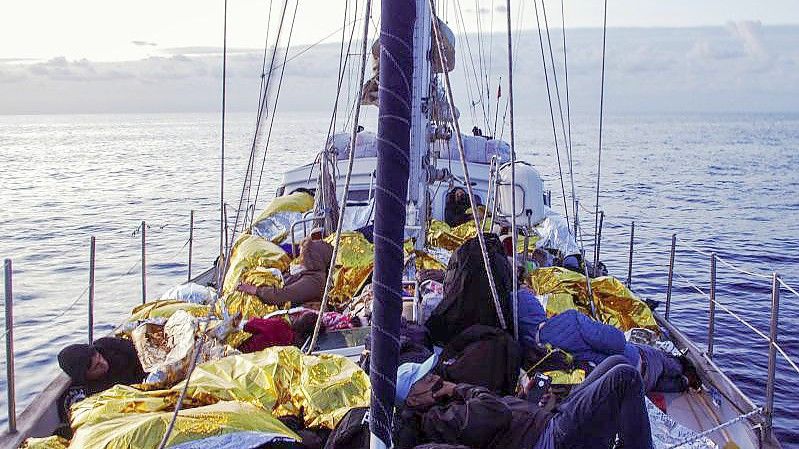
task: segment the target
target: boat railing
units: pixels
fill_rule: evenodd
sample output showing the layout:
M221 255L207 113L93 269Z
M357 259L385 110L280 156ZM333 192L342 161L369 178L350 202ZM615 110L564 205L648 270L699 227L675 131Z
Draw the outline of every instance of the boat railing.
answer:
M756 269L745 268L719 255L713 250L699 247L684 240L679 240L676 233L671 235L667 280L665 296L665 311L663 316L666 322L671 323L672 296L675 278L686 288L693 290L708 301L709 322L707 332L707 347L702 355L711 361L714 355L716 312L717 308L734 319L768 344L768 363L764 405L748 411L742 411L741 416L752 416L756 414L761 416L761 435L765 437L771 434L773 423L775 386L776 386L777 355L781 356L795 372L799 375L799 366L779 343L779 331L778 326L781 288L799 298L799 292L780 276L777 271L763 272ZM717 284L717 265L723 266L747 277L770 282L770 324L768 333L762 331L718 299ZM709 288L703 289L690 279L675 270L678 247L709 259ZM578 204L578 208L596 217L594 232L587 234L579 234L586 239L583 244L594 249L594 265L598 263L601 244L603 223L618 229L625 229L626 225L608 222L603 211L596 212ZM632 221L629 226L629 245L627 249L627 271L626 287L631 288L633 276L633 263L636 244L647 243L654 245L661 245L666 235L659 233L655 240L644 242L640 237L636 238L636 222Z
M781 357L799 374L799 366L779 343L778 327L780 291L784 289L799 298L799 292L775 272L768 273L742 267L707 249L701 248L683 240L679 240L679 246L701 256L711 258L710 289L704 289L674 269L678 242L677 235L672 233L666 290L665 320L670 323L671 316L672 294L675 278L688 288L707 299L709 307L710 321L708 328L708 347L705 353L710 360L713 356L716 308L726 313L769 344L768 365L765 400L762 409L764 430L770 431L772 424L777 356ZM718 300L716 289L716 269L717 263L748 277L771 281L771 314L769 333L759 330L743 317ZM16 433L16 414L13 305L13 272L11 259L6 259L4 264L5 280L5 320L7 395L9 433ZM73 309L88 294L88 310L89 342L93 337L94 314L93 309L95 240L93 236L90 241L89 282L80 294L53 319L57 320ZM131 274L141 265L142 296L146 299L146 230L148 226L144 220L134 234L141 233L141 256L120 278ZM633 277L633 261L636 243L641 244L640 236L637 241L632 228L629 242L626 285L631 286ZM598 250L602 239L602 225L593 234L580 234L588 240L587 248L594 246L595 260L599 260ZM188 256L191 261L194 235L194 214L192 210L189 229L189 238L171 257L175 257L188 246ZM292 223L290 232L294 244L294 226L321 218L317 215L305 218ZM578 206L590 213L595 213L582 206ZM618 228L624 225L608 223ZM604 211L599 212L604 220Z
M6 389L8 417L8 434L17 434L16 390L13 306L13 266L12 259L6 258L4 262L4 286L5 328L4 332L6 351L5 357L6 367ZM94 337L94 295L95 287L96 237L91 235L89 243L89 264L88 281L84 289L57 314L49 321L56 323L64 316L71 311L88 295L87 306L87 326L88 342L92 344ZM108 282L118 281L134 273L138 267L141 271L142 304L146 302L147 289L146 284L147 271L146 252L147 245L146 232L149 226L144 220L133 232L133 236L140 235L141 246L139 258L124 272L117 276L110 278ZM170 260L174 260L188 245L188 261L189 279L191 279L191 268L194 237L194 210L190 213L189 238L174 252L166 257Z

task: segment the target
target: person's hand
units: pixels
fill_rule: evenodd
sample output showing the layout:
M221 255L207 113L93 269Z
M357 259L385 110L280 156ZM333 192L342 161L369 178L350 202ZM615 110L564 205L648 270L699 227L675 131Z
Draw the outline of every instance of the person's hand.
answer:
M454 393L454 390L456 386L454 383L445 381L440 389L434 392L432 396L436 399L439 399L451 397Z
M242 283L237 286L237 290L251 295L256 295L257 293L257 288L255 285Z

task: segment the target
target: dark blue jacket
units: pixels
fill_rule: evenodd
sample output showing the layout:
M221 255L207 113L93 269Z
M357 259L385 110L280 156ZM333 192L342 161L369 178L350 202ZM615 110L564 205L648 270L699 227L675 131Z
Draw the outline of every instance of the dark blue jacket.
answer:
M575 310L568 310L549 319L545 325L541 328L539 336L542 343L548 343L573 355L576 361L584 361L598 364L606 358L613 355L624 355L633 366L637 366L640 356L636 348L626 342L624 334L618 329L612 326L598 322Z
M518 321L520 342L523 348L535 347L536 343L536 333L540 323L546 321L546 313L543 307L535 296L532 291L522 286L518 291L518 308L519 316Z

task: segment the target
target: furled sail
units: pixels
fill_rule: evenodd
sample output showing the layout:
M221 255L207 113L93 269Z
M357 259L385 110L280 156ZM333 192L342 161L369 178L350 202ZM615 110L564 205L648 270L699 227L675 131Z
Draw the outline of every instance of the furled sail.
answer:
M399 349L399 331L402 308L402 279L404 256L403 245L409 172L409 159L413 54L413 31L416 14L416 2L412 0L383 0L381 29L379 109L377 147L377 164L374 229L375 263L373 278L374 294L372 329L372 352L370 362L370 377L372 388L370 412L370 430L376 443L374 436L386 447L391 447L391 425L394 406Z

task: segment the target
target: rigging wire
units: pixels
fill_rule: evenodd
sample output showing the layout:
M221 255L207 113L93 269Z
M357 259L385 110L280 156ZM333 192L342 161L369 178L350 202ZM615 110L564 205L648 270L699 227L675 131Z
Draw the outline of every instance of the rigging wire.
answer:
M277 110L284 79L286 65L284 64L279 68L281 69L279 77L271 114L269 127L267 133L258 181L255 193L255 199L251 202L248 201L248 206L255 210L259 195L264 173L266 166L266 158L271 140L275 119L277 114ZM299 2L296 1L283 58L285 60L291 47L291 43ZM255 220L255 214L253 213L251 220Z
M355 156L355 147L358 131L361 103L359 94L359 100L356 104L356 109L354 115L354 121L351 135L347 174L346 175L344 190L340 206L339 217L334 245L330 265L331 269L328 270L321 304L307 353L310 354L315 348L322 322L323 316L327 307L334 271L335 264L338 254L349 192ZM365 11L366 20L364 25L363 34L363 39L361 45L361 60L359 85L362 86L365 80L365 71L367 59L367 46L369 26L368 19L371 14L371 0L366 0Z
M559 173L561 188L563 197L565 217L567 222L567 226L571 231L571 227L567 202L567 198L564 181L557 134L557 130L554 117L554 112L548 72L542 35L537 0L534 0L535 13L542 59L542 64L544 72L550 115Z
M564 145L566 151L569 169L569 174L571 187L572 205L573 214L577 215L576 206L576 198L571 149L566 133L566 128L561 98L556 66L553 52L549 25L545 5L545 0L541 0L542 10L542 14L546 31L547 40L554 83L563 137ZM575 236L577 232L575 229Z
M228 1L224 0L223 37L222 84L221 107L221 140L220 175L220 226L219 249L220 258L226 254L224 245L226 241L225 236L225 209L224 205L225 201L224 195L225 191L224 181L225 169L225 142L226 88L227 45L227 13ZM222 285L220 281L218 285Z
M562 27L563 49L563 55L565 83L566 105L568 132L568 143L570 160L570 164L572 159L572 139L571 128L570 105L570 98L569 87L568 72L567 49L566 40L565 13L564 0L561 0L561 21ZM570 165L570 172L573 171Z
M517 205L516 200L516 162L514 118L513 73L513 56L512 33L511 4L511 0L506 0L507 35L508 65L508 100L510 116L510 122L509 126L511 155L511 199L512 205L511 223L512 253L512 263L513 267L512 274L512 296L513 317L514 323L513 328L515 340L519 341L519 323L518 292L518 249L517 218L516 209ZM482 229L478 229L478 234L481 233ZM497 177L500 173L497 169Z
M456 0L456 13L456 26L460 23L462 32L467 49L466 53L469 57L470 67L474 78L478 101L476 103L473 99L472 93L469 93L471 106L473 109L475 104L480 104L483 114L483 122L486 123L489 117L483 97L482 78L478 74L472 51L470 40L466 31L466 23L463 14L463 9L460 4L460 0ZM467 79L467 86L470 84ZM464 69L464 72L468 73L468 71ZM473 124L477 124L476 119ZM460 17L460 22L457 21Z
M261 134L261 122L260 117L262 117L265 109L268 109L268 101L264 100L259 111L259 117L253 137L243 184L237 208L232 232L230 238L231 245L236 237L236 231L241 217L242 207L244 204L245 193L248 189L248 185L251 183L255 160L255 155L259 146L259 141ZM275 62L278 52L278 46L283 30L286 14L288 7L288 0L284 0L281 16L275 40L275 45L271 54L270 69L264 86L264 98L268 99L268 93L272 85L272 76L274 72L271 68L274 67ZM220 270L222 277L226 271L227 261L224 261L225 269ZM225 256L228 255L226 251Z
M603 129L604 96L605 76L606 47L607 25L607 11L608 1L604 0L603 32L602 53L601 74L600 97L599 125L598 148L598 157L597 172L596 189L595 212L595 221L594 234L598 234L599 206L600 190L601 168L602 145ZM596 255L596 243L595 243L594 251Z
M171 434L175 425L187 393L190 383L191 377L196 367L207 336L207 329L201 332L199 337L195 344L195 352L190 365L182 388L171 419L162 439L157 449L164 449L168 443ZM212 301L205 322L209 323L213 315L218 297ZM280 25L276 42L279 41L288 0L284 1L284 13L281 19ZM226 43L227 35L226 31L227 21L227 0L225 0L224 23L225 34L224 38ZM225 270L220 270L220 280L218 285L221 290L222 286L221 277ZM256 143L259 129L256 129L256 135L254 138L253 151ZM241 211L241 199L236 219L238 222L239 214ZM299 1L296 1L294 15L295 19ZM275 54L277 51L277 44L273 53L273 63ZM268 90L269 81L268 79L265 86ZM233 236L235 236L235 231L236 225L234 224ZM270 70L270 79L273 70ZM224 215L224 203L223 205L223 217ZM244 193L242 189L242 198Z
M487 253L484 234L478 215L478 210L469 173L459 121L453 112L452 119L460 158L461 166L465 180L465 185L471 207L472 217L478 229L477 236L491 293L498 319L502 329L507 329L506 320L500 304L496 287L493 276L493 271ZM429 0L433 25L433 34L439 59L444 67L447 67L446 56L443 48L444 44L435 7L434 0ZM444 70L442 72L449 111L455 111L454 97L448 71Z

